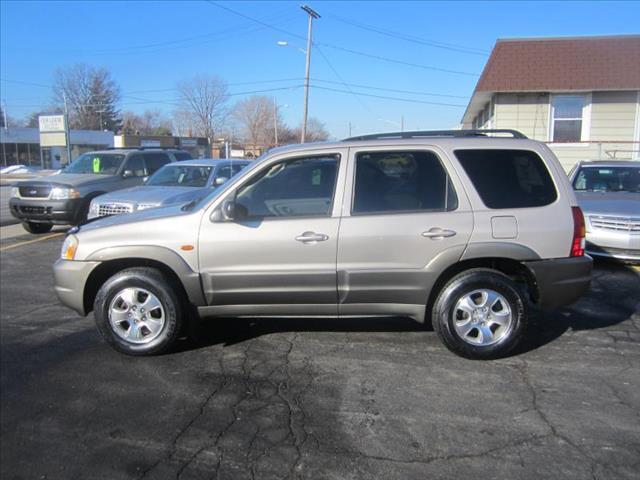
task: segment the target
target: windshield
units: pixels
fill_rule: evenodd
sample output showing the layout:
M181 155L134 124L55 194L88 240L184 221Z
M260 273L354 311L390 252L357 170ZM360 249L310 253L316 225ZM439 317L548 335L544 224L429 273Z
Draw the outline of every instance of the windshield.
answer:
M576 191L626 192L640 192L640 167L612 166L614 167L587 167L581 168L575 178L573 186Z
M149 178L146 185L153 186L172 186L195 187L205 187L213 167L205 166L190 166L168 165L162 168Z
M62 173L88 174L97 174L114 175L116 174L124 159L124 155L118 154L100 154L89 153L80 156L66 167Z

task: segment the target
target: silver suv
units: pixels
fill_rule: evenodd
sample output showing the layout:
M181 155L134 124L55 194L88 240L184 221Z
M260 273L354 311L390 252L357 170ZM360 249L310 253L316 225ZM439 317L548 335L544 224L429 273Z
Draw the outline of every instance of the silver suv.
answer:
M549 309L573 302L589 288L593 260L585 254L585 222L566 174L549 148L514 131L463 131L409 132L358 137L332 143L305 144L274 149L201 201L100 219L69 232L54 268L56 293L63 302L84 316L93 309L97 325L108 344L130 355L156 354L172 348L194 310L202 316L292 316L301 317L408 316L419 322L431 321L440 339L452 351L468 358L491 358L508 354L525 334L530 303Z

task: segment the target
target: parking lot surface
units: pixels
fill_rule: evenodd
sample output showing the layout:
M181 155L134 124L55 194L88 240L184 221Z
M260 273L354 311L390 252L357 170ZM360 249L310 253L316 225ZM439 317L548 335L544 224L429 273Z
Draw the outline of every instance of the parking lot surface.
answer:
M640 270L599 262L589 295L571 307L535 316L526 343L516 355L496 361L481 362L461 359L446 351L431 330L406 319L221 319L204 322L198 343L184 341L177 352L159 357L131 358L112 351L99 337L91 317L83 318L59 304L53 292L51 266L58 254L62 236L29 243L31 235L1 240L1 359L0 476L4 479L86 479L173 478L268 479L272 478L343 479L495 478L508 479L638 479L640 468Z

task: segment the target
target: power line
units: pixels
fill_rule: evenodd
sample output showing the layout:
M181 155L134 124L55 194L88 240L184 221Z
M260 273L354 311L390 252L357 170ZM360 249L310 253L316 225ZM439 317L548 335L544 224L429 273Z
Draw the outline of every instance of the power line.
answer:
M441 72L476 77L480 75L476 73L456 70L455 70L401 60L352 49L324 42L317 42L313 41L314 47L319 45L364 57L375 59L386 62ZM275 26L254 18L211 0L206 0L209 4L227 11L243 18L250 20L273 30L300 39L307 41L303 36Z
M356 84L349 83L348 85L351 87L367 89L397 93L409 94L427 96L443 97L450 98L465 99L465 100L469 98L469 96L459 95L454 95L439 93L419 91L387 88L368 85ZM335 84L340 84L341 82L313 78L310 80L317 82Z
M329 17L346 24L365 30L389 37L395 38L422 45L464 53L487 56L489 52L480 49L430 40L423 39L419 37L402 33L395 32L390 30L362 23L347 19L334 15L329 15Z
M444 106L463 108L467 105L459 104L454 104L437 102L433 102L421 100L396 97L384 96L380 95L349 91L315 85L312 85L313 88L330 91L342 93L347 93L369 97L383 99L413 103Z

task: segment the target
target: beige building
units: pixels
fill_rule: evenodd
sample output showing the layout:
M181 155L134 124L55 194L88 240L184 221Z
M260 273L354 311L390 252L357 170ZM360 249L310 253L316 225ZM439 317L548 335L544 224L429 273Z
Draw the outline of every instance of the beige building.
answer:
M625 36L531 39L498 40L479 80L462 120L463 128L506 128L518 130L531 138L548 143L567 171L580 159L640 159L640 35Z

